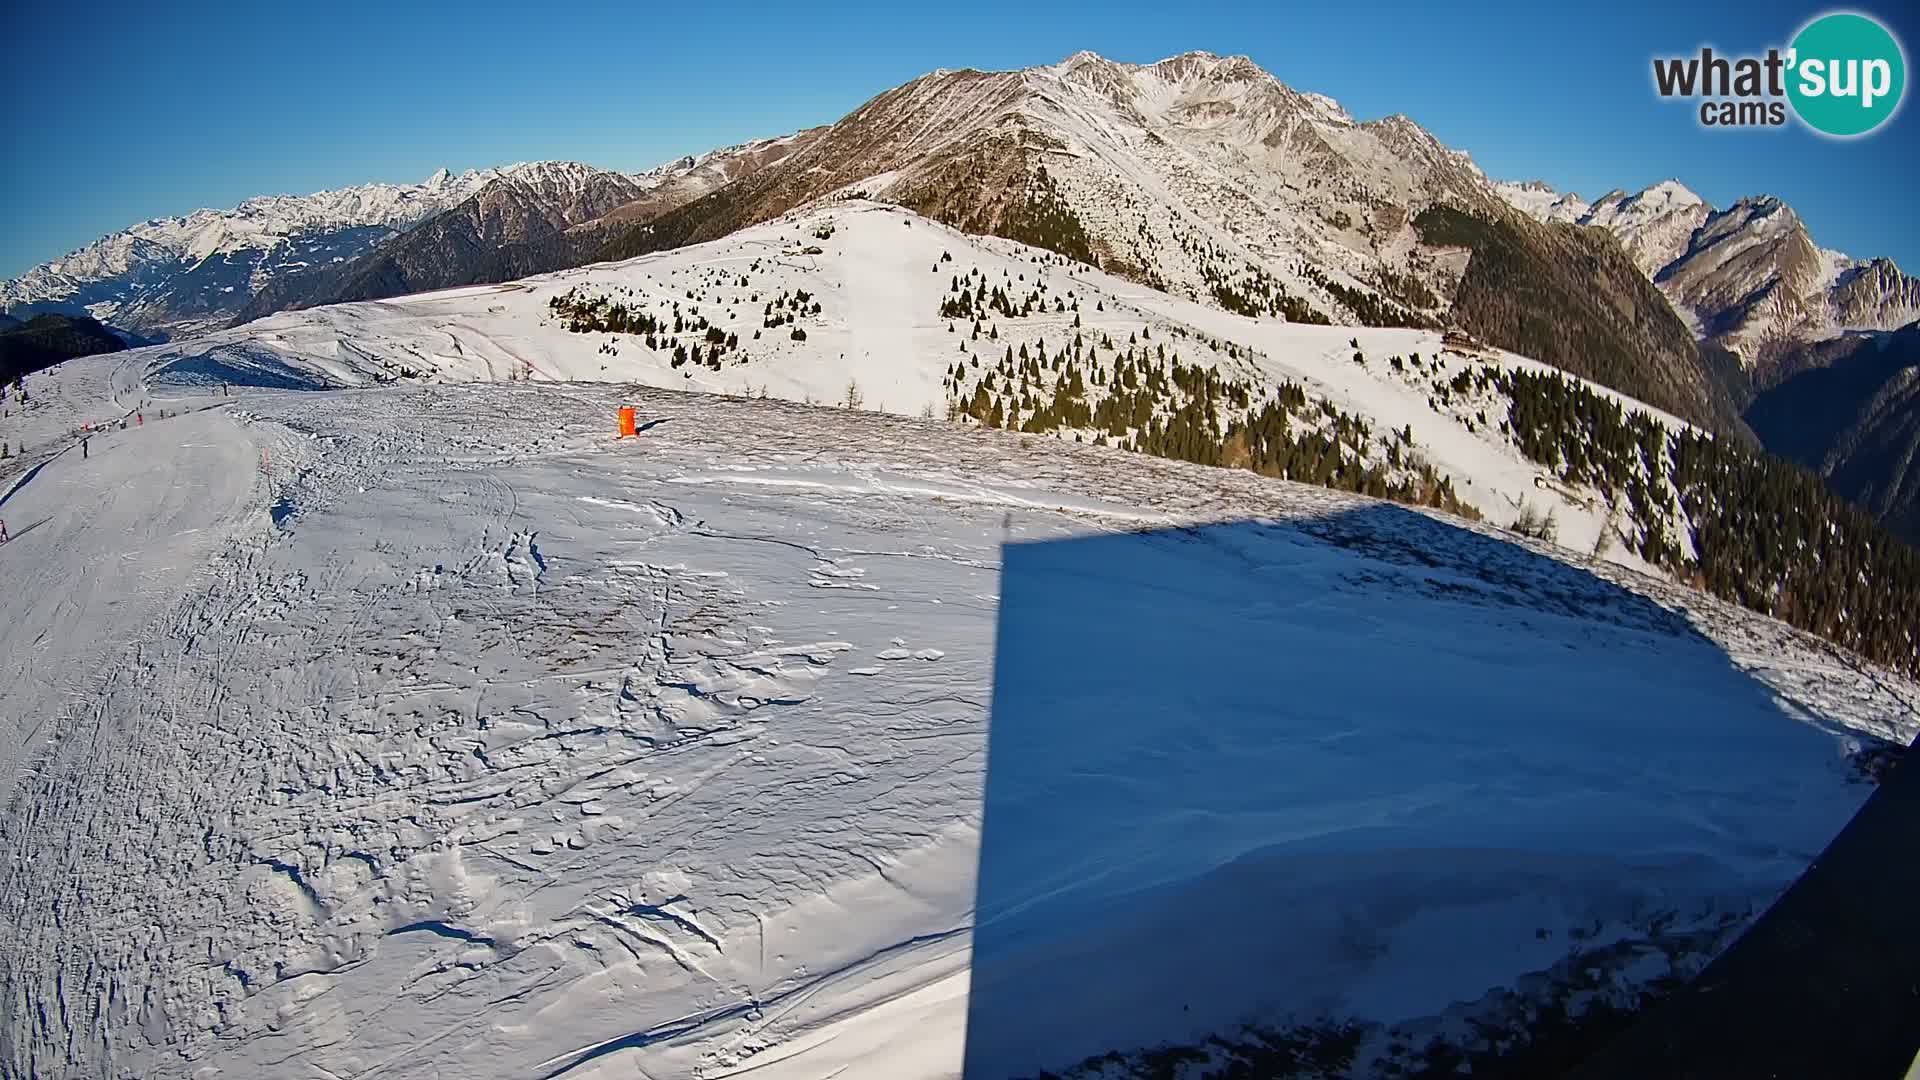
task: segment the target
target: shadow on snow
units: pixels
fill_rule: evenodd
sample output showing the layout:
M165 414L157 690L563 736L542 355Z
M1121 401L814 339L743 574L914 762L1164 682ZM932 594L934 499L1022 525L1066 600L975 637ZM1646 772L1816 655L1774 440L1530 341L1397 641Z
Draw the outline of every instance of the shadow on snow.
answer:
M1065 1071L1095 1055L1157 1045L1196 1047L1245 1023L1343 1032L1437 1015L1532 973L1605 962L1670 968L1635 976L1641 983L1690 974L1742 924L1779 894L1841 826L1866 792L1845 782L1847 739L1793 718L1680 615L1573 566L1396 506L1376 505L1320 519L1104 534L1004 547L967 1035L966 1076L984 1079ZM1562 1070L1625 1025L1625 1013L1537 1049L1526 1068Z

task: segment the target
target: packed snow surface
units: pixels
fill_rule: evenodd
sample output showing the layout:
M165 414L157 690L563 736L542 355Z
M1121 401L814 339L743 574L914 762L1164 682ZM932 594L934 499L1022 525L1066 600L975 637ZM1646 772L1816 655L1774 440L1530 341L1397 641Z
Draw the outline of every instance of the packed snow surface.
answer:
M0 825L0 1073L8 1077L889 1077L1018 1074L1246 1018L1335 1015L1392 1022L1434 1015L1552 965L1580 940L1636 943L1664 924L1741 923L1792 880L1866 796L1844 757L1861 732L1910 736L1916 688L1772 622L1603 563L1594 573L1476 527L1312 488L1085 446L850 410L582 383L289 390L166 381L175 358L152 352L79 359L32 381L56 417L142 421L44 445L0 489L13 540L0 548L4 825ZM611 438L621 403L639 407L639 437Z

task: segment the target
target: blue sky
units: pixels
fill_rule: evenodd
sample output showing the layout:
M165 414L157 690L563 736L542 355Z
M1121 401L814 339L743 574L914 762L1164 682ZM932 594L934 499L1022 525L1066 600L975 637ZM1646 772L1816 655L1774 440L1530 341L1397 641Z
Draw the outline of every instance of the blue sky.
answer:
M532 159L569 158L621 169L837 119L874 94L937 67L1007 68L1054 62L1083 47L1125 61L1148 61L1190 49L1246 54L1295 88L1331 94L1362 120L1403 111L1500 178L1538 178L1588 196L1677 176L1718 206L1750 192L1779 194L1806 218L1817 242L1858 256L1885 255L1920 273L1920 216L1913 209L1920 110L1908 107L1872 137L1841 143L1799 130L1703 131L1687 105L1656 100L1648 68L1653 55L1684 55L1707 43L1730 53L1781 45L1821 7L1780 4L1619 4L1567 14L1536 2L1449 12L1444 5L996 4L744 5L493 4L489 0L388 11L388 5L343 0L324 4L8 4L0 19L9 61L1 75L12 119L0 184L0 275L10 275L140 219L232 204L255 193L298 192ZM1870 7L1915 52L1920 18L1898 7Z

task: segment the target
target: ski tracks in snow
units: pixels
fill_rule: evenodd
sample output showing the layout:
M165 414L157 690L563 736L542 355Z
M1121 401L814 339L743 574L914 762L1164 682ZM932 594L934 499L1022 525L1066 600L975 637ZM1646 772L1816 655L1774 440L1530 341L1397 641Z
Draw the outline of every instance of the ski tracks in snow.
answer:
M182 1075L203 1066L262 1072L294 1059L344 1075L427 1075L482 1053L515 1074L594 1042L638 1015L667 1020L694 1003L766 1001L815 980L820 919L794 913L838 884L887 877L886 866L977 819L982 693L991 640L990 611L942 601L987 590L996 531L986 510L939 534L898 495L762 492L667 482L688 463L570 429L573 398L529 396L552 411L476 434L434 394L268 397L251 429L267 448L264 480L255 446L236 435L219 464L173 466L239 477L259 519L249 541L198 554L206 581L131 647L132 661L89 663L107 682L63 690L94 707L90 748L47 760L10 843L4 899L24 920L6 944L8 1009L33 1018L4 1048L4 1075ZM833 947L864 954L916 936L879 918L871 941L856 934ZM915 738L972 731L976 740L909 752ZM17 624L86 625L80 614L34 611ZM946 888L943 919L963 925L967 890ZM85 538L77 521L44 536L70 547ZM892 572L890 553L947 555ZM46 604L89 603L48 584ZM44 561L77 575L84 560Z
M75 704L58 718L62 740L25 779L4 836L0 973L11 1023L0 1036L0 1077L274 1075L291 1063L336 1076L585 1075L616 1053L662 1075L718 1074L842 1039L846 1018L871 1010L904 1023L960 992L971 916L1001 543L1242 513L1299 518L1357 505L1347 496L1128 455L839 410L594 387L493 386L254 396L243 411L180 420L184 456L95 454L91 465L200 477L207 489L77 483L86 498L22 541L40 576L5 653L62 673L35 699ZM616 402L638 402L658 432L615 443L608 430ZM1865 685L1847 707L1887 714L1885 695ZM64 461L20 497L53 499ZM120 579L154 615L122 618ZM1695 597L1691 621L1713 627L1726 613Z

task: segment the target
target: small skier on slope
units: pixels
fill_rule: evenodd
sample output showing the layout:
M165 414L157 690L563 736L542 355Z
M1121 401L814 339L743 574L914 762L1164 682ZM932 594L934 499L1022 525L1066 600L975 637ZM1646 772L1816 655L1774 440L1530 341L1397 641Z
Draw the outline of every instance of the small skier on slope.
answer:
M9 538L4 520L0 518L0 544L4 544L8 542Z

